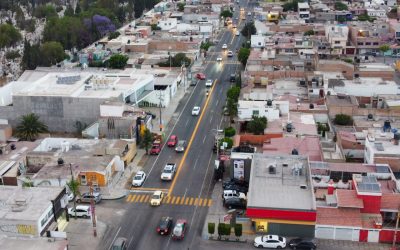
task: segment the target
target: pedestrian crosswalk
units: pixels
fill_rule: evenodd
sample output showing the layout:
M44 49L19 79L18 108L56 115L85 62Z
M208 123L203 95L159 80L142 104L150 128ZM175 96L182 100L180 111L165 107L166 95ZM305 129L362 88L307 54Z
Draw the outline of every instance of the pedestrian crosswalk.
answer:
M162 204L175 205L189 206L210 207L212 204L212 199L205 198L177 196L167 196L162 199ZM129 194L126 199L126 202L131 203L149 203L151 195L149 194Z

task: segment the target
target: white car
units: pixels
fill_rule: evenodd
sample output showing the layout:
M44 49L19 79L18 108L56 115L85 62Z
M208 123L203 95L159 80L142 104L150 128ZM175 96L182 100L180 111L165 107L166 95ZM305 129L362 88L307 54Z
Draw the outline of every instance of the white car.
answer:
M142 186L146 178L146 174L142 171L138 171L134 177L133 176L132 182L132 186L137 187L138 187Z
M245 194L241 192L237 192L236 190L224 190L223 193L222 198L225 200L235 197L235 198L246 199L246 195Z
M90 206L84 205L77 205L76 208L76 215L77 217L88 218L91 216ZM70 217L75 217L75 209L73 207L69 207L71 208L68 208L68 213Z
M217 57L216 60L218 62L222 62L222 57Z
M213 81L210 79L208 79L205 84L206 87L211 87L213 85Z
M227 54L228 57L233 57L233 52L232 51L228 51Z
M161 180L171 181L173 178L176 172L176 164L174 163L167 163L164 168L161 174Z
M240 32L238 31L236 31L235 35L238 36L240 36Z
M253 14L250 12L248 12L247 15L250 16Z
M222 47L222 49L227 49L227 44L223 44Z
M254 246L258 248L271 248L282 249L286 247L286 239L283 237L276 235L263 235L265 236L260 236L255 238L254 241Z
M200 113L200 107L199 106L195 106L192 111L192 115L198 116Z

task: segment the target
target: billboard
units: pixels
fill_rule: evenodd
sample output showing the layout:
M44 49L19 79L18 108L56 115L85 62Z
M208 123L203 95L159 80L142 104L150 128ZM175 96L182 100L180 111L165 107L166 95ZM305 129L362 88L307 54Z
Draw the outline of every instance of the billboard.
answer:
M240 180L244 180L244 160L235 160L233 161L234 171L234 179Z

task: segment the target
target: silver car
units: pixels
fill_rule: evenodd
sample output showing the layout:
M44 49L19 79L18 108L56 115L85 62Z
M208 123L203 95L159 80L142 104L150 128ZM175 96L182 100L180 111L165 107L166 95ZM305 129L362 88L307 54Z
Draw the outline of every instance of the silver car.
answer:
M94 192L92 196L90 193L84 193L77 197L76 201L79 203L91 203L91 199L93 199L96 204L100 202L101 200L101 194L96 192Z
M177 146L175 147L175 151L178 152L184 152L186 145L186 141L182 140L179 140Z

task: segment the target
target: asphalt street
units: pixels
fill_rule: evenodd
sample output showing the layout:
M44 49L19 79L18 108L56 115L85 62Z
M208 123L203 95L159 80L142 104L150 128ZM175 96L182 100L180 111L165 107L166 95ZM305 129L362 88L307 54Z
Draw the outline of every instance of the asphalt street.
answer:
M154 189L166 190L169 196L179 197L187 202L179 205L163 204L158 207L150 207L149 202L120 202L126 208L126 212L121 218L118 225L110 227L103 239L100 249L110 249L112 243L116 237L125 237L128 241L128 249L196 249L201 240L201 233L207 211L207 205L201 206L200 201L210 197L214 183L212 179L215 156L212 151L215 131L221 125L223 117L222 111L225 104L227 90L233 84L229 82L230 73L234 73L239 69L236 54L232 58L227 58L227 50L222 49L222 44L228 44L228 50L236 51L243 41L242 36L235 36L235 30L229 27L224 27L217 38L219 42L208 55L203 73L214 82L207 100L205 80L198 81L197 85L190 88L176 111L177 115L165 130L166 138L172 134L177 135L180 140L186 140L187 146L185 153L176 153L173 148L169 148L165 145L158 156L151 156L143 170L149 175L140 191L134 191L133 194L140 195L150 195ZM188 228L184 241L172 241L170 237L157 235L156 228L162 216L172 216L175 220L181 218L188 220ZM172 182L161 182L160 175L162 170L166 163L177 163L178 171ZM198 116L192 116L191 111L194 106L200 106L202 113ZM240 14L238 5L236 5L235 17ZM218 56L224 58L221 63L215 62ZM248 3L242 0L241 7L246 7ZM239 21L238 30L243 26L243 21ZM199 200L198 204L193 203L194 199Z

